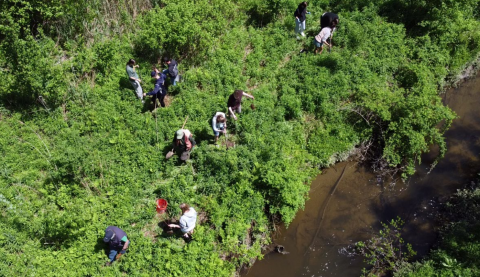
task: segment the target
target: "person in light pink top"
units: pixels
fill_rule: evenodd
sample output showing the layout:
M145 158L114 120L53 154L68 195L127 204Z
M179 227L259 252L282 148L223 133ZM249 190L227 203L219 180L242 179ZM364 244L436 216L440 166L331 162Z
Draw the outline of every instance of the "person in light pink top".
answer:
M320 55L323 51L323 46L324 44L328 46L330 46L330 45L327 41L331 35L331 33L332 29L329 27L324 27L317 36L314 37L314 41L313 42L315 46L315 50L314 53L317 54L319 48L320 50Z

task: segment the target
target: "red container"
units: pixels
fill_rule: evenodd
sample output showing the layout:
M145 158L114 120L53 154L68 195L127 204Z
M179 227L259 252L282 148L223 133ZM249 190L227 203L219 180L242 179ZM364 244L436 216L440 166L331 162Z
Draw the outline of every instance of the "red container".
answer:
M157 213L161 214L165 212L167 208L168 203L167 202L165 199L157 199L156 202L157 206L156 204L156 209Z

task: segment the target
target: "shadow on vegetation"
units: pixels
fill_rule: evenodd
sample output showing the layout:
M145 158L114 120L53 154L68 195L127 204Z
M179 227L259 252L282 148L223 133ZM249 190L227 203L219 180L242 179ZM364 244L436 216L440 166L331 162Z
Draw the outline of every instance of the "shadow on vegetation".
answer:
M197 130L195 133L195 139L197 143L199 145L204 141L208 144L213 143L214 137L213 132L211 128L202 128L201 130ZM209 121L208 121L206 126L211 126L211 122Z
M119 86L120 88L132 90L133 88L132 89L132 85L131 83L127 77L121 77L119 80Z
M169 237L175 236L175 229L172 228L167 225L172 224L178 224L170 220L166 220L158 223L158 227L162 229L163 231L158 237L168 238Z
M39 98L35 98L34 94L30 95L24 93L20 93L16 89L17 93L1 94L0 97L0 105L11 111L18 112L22 114L22 120L26 120L25 115L28 119L32 115L39 112L43 112L47 113L52 110L56 106L48 105L47 99L43 99L45 106L44 106L39 102Z
M170 78L167 77L168 79L167 91L167 95L174 96L178 95L180 92L181 91L179 86L179 82L178 81L176 86L172 86L170 83Z
M246 13L248 16L246 23L248 26L252 26L256 28L262 28L269 24L273 19L273 13L266 13L261 10L258 9L258 5L248 10Z
M412 70L406 67L400 67L393 75L395 79L399 82L399 86L406 89L412 88L418 81L418 77L416 73Z
M389 20L391 22L404 25L407 31L407 34L411 36L421 36L426 34L427 30L418 24L425 20L430 20L426 18L430 10L430 5L436 5L433 3L426 5L422 2L416 1L392 0L384 2L380 7L379 10L380 15L387 17Z
M317 60L317 65L328 69L332 74L336 72L338 68L338 64L337 60L329 55L327 46L326 48L325 46L324 49L321 55L321 58Z
M108 257L109 252L109 248L107 244L103 240L103 238L98 238L94 250L95 254L101 252L102 250L106 257Z

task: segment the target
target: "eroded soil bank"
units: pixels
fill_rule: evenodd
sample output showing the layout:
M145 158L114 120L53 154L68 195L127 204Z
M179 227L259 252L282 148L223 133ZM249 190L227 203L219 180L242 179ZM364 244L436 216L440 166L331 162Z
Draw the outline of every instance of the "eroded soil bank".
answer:
M446 136L448 150L445 156L428 175L429 165L436 157L435 149L422 157L423 164L417 167L417 173L405 183L398 181L394 184L377 176L368 169L352 161L340 163L326 170L313 181L309 194L310 198L304 211L299 211L288 229L281 225L273 239L273 245L283 245L289 254L268 253L262 261L257 261L253 267L243 272L242 276L250 277L287 276L359 276L361 269L364 265L361 256L353 259L341 254L342 248L354 242L367 239L379 230L380 222L385 222L399 216L406 221L403 236L421 256L426 254L437 237L433 229L434 216L439 200L450 195L457 189L474 179L480 167L479 155L480 151L480 73L475 78L467 81L457 88L449 90L444 96L444 103L455 111L459 117L453 123ZM345 167L345 173L325 210L326 203Z

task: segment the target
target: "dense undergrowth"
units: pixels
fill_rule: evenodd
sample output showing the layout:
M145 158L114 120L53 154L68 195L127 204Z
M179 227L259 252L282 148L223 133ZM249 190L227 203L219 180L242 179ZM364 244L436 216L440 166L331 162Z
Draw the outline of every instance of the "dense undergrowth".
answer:
M442 134L456 115L442 104L439 94L448 78L456 75L480 50L479 0L414 2L401 0L379 1L311 1L309 9L313 14L307 18L308 39L302 43L294 39L292 14L298 3L290 0L102 1L97 0L25 1L0 2L0 156L0 275L74 276L95 275L117 276L122 272L137 276L231 276L237 267L261 256L260 250L273 218L281 219L288 224L304 205L310 179L322 167L331 165L360 143L370 140L381 150L379 158L409 174L431 143L446 151ZM136 57L145 91L154 88L148 77L150 67L163 55L170 55L181 62L182 83L170 91L170 106L153 113L136 99L125 74L125 62ZM186 245L177 237L163 234L155 217L154 200L159 197L167 199L169 216L179 215L178 203L188 202L204 213L204 220L197 226L194 241ZM209 120L216 111L225 111L226 98L235 89L245 89L255 96L255 110L249 110L247 102L237 122L229 122L236 148L213 147ZM311 38L318 30L319 16L326 10L338 11L342 23L334 38L334 50L319 56L298 53L302 48L311 46ZM114 267L103 267L106 260L102 236L107 225L116 225L124 229L132 241L128 255ZM181 126L186 115L189 119L186 127L191 130L199 144L187 165L177 165L176 159L164 160L175 130Z

